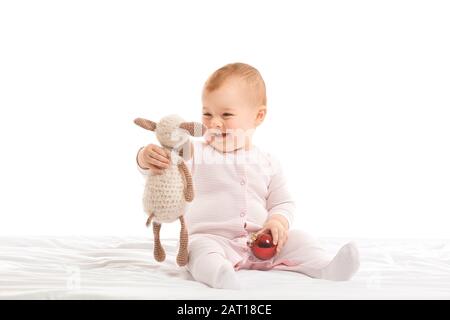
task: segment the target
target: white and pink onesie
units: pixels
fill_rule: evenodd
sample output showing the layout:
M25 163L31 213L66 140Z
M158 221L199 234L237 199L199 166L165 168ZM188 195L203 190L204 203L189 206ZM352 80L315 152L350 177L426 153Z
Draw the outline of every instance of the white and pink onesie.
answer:
M247 244L250 234L259 231L270 216L278 214L284 216L292 227L295 215L295 204L288 190L285 178L279 162L267 153L254 146L249 150L240 149L230 153L221 153L203 141L194 141L193 158L186 162L192 173L194 188L194 200L190 203L184 216L189 234L189 262L187 267L194 279L215 288L240 289L241 285L235 271L242 269L268 270L272 269L294 271L316 278L332 280L349 280L359 267L359 256L355 244L351 242L342 247L333 259L319 245L317 241L303 231L289 229L287 242L280 252L269 260L260 260L254 256ZM138 167L141 173L145 175L149 172Z

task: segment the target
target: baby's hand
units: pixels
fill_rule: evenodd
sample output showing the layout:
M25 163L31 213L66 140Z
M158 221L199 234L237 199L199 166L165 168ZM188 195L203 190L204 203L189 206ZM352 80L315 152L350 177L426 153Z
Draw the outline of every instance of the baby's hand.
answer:
M153 174L162 174L164 170L168 168L170 164L170 152L154 144L150 144L140 150L138 154L138 165L145 169L149 169Z
M279 253L285 244L287 240L288 235L288 231L287 229L278 219L274 218L270 218L270 219L266 221L263 227L257 234L258 235L262 233L266 233L270 232L272 236L274 245L277 245L277 253Z

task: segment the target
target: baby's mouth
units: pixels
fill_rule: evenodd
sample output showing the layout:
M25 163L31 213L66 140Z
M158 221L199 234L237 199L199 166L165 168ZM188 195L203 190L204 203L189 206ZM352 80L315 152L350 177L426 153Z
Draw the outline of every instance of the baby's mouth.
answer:
M227 137L228 133L219 133L215 134L215 136L220 138L220 137L224 138Z
M208 136L212 138L213 136L216 139L225 139L231 135L231 133L227 132L222 132L219 130L210 130Z

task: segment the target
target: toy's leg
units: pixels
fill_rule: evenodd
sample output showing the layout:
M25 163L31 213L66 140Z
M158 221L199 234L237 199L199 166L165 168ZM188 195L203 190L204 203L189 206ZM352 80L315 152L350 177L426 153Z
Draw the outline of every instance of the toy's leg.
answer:
M146 222L146 227L149 227L151 223L153 217L153 213L151 213L148 218Z
M154 222L153 223L154 243L154 256L157 261L160 262L164 261L166 256L163 248L160 241L160 234L161 224Z
M184 217L182 216L181 215L179 219L181 224L180 239L180 244L178 253L177 258L177 264L180 266L185 266L188 262L188 233L185 224Z

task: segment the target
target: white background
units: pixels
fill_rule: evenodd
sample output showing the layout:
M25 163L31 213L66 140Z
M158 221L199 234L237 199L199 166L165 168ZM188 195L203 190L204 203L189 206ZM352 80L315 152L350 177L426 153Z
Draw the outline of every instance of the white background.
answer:
M157 141L151 134L133 124L133 118L144 117L156 120L170 113L178 113L188 120L201 120L201 88L208 75L226 63L239 61L248 63L259 69L266 81L268 92L268 117L256 133L255 144L271 151L281 160L298 207L296 226L318 236L365 237L448 237L450 220L450 7L447 1L154 1L78 1L0 1L0 235L152 235L144 226L145 215L140 204L144 181L135 167L135 155L140 146ZM175 235L179 226L172 225L163 230L163 237Z

